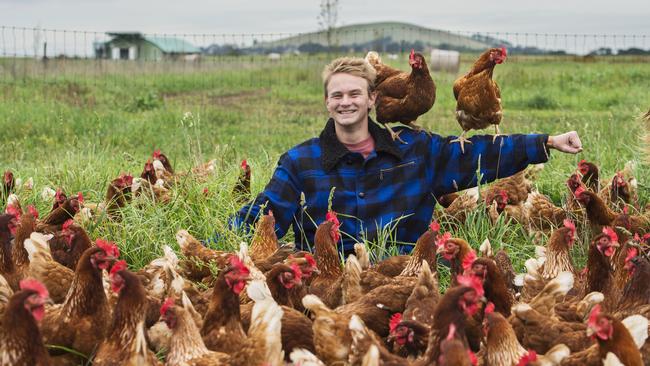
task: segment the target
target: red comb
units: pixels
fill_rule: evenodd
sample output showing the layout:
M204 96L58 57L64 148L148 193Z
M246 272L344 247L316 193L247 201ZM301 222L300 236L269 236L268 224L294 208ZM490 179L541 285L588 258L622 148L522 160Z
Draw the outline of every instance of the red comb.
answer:
M164 317L167 311L170 307L174 306L174 299L170 297L168 298L167 298L160 309L160 315Z
M527 353L523 356L522 356L517 365L518 366L527 366L531 362L537 361L537 355L535 351L531 349L529 349Z
M622 187L626 185L626 183L622 172L617 172L615 178L617 187Z
M629 247L627 253L625 260L626 264L628 262L638 255L638 251L636 247Z
M478 296L482 296L484 295L484 291L481 279L476 276L472 275L464 276L466 275L458 275L457 278L458 283L462 286L474 288L473 289L477 292Z
M35 218L37 218L39 217L39 213L37 209L32 205L29 205L27 208L29 213Z
M501 47L501 51L503 55L503 56L507 56L507 49L505 47Z
M114 263L110 271L110 274L113 275L118 272L126 269L127 267L126 261L125 260L121 260Z
M160 149L154 150L152 156L154 159L159 159L161 155L161 150Z
M589 316L588 320L588 324L596 324L597 319L598 317L601 313L601 308L600 304L598 304L594 306Z
M503 198L506 203L508 202L508 195L507 191L503 190L500 190L499 195Z
M465 256L463 259L462 264L463 269L466 270L470 269L473 263L477 258L477 256L474 250L470 250Z
M574 232L576 231L576 228L574 223L569 219L565 219L563 222L564 226L565 227L569 229Z
M445 245L447 241L451 238L451 233L449 232L445 232L442 236L438 236L436 239L436 246L440 247L441 246Z
M58 201L59 201L61 197L63 194L62 190L60 188L56 190L55 195L55 200Z
M247 160L245 159L243 159L241 163L241 167L242 169L246 169L248 166Z
M305 254L304 258L306 259L308 264L312 267L316 267L317 265L317 263L314 258L311 254Z
M328 211L326 215L326 220L332 222L336 225L340 225L337 215L334 211Z
M230 260L230 265L234 268L238 269L238 270L242 275L246 275L250 273L250 271L248 267L243 263L237 255L231 255Z
M410 59L413 59L415 55L415 53L414 49L412 49L409 56Z
M486 306L485 309L485 315L493 313L495 309L495 306L493 302L489 302Z
M612 242L618 242L618 237L615 231L610 227L606 227L608 226L604 227L603 226L602 233L608 236Z
M429 228L434 232L439 232L440 230L440 226L438 222L433 220L429 226Z
M39 281L35 279L31 278L27 278L20 281L19 285L21 290L29 290L37 292L40 297L45 298L49 296L47 288Z
M129 174L126 174L122 176L123 181L126 186L131 186L133 182L133 176Z
M446 340L450 340L454 338L455 336L456 327L454 323L450 323L447 338L446 336Z
M586 163L586 161L587 160L583 159L578 163L578 165L582 165Z
M9 204L11 205L7 205L6 209L6 213L11 215L15 217L17 219L19 219L22 214L18 208L13 205Z
M476 355L470 350L467 350L470 361L473 366L477 366L478 364L478 359Z
M290 267L294 274L294 279L298 281L302 279L302 272L299 266L295 263L291 264Z
M394 331L399 324L402 320L402 313L396 313L392 315L389 322L389 326L390 332Z
M577 197L580 196L584 191L585 193L585 190L583 186L581 185L575 190L574 194L576 198Z
M81 203L84 203L84 198L82 192L78 192L77 196L77 200Z
M96 246L102 249L107 254L105 255L111 256L116 258L119 257L119 249L115 243L113 242L106 241L102 239L97 239L96 242Z
M67 230L73 225L74 221L75 220L69 219L67 220L66 220L62 226L62 230Z
M650 239L650 233L645 233L647 234L644 234L642 238L643 240L644 241L648 241L646 240Z

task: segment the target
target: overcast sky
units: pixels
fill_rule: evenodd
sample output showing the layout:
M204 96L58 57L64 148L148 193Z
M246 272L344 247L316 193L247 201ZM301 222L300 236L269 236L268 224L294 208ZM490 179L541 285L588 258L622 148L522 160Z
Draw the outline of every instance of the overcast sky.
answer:
M87 56L93 52L93 42L107 41L106 31L137 31L150 34L179 35L198 47L215 43L232 43L249 46L255 40L269 40L285 37L277 34L311 32L319 29L320 0L249 0L245 1L201 0L0 0L0 55L32 56L41 52L43 41L47 41L49 53ZM448 30L470 35L474 32L496 32L561 34L562 36L524 36L520 34L488 34L519 46L532 46L549 50L561 49L582 54L601 47L624 49L631 47L650 49L650 0L618 0L614 1L588 0L446 0L442 1L428 0L339 0L339 25L385 21L400 21L435 29ZM30 27L71 31L95 31L100 33L90 34L63 32L35 32L10 27ZM600 36L563 36L565 34L597 34ZM221 34L254 34L227 37Z
M258 33L281 32L295 33L314 31L317 27L320 0L248 0L244 1L200 0L57 0L0 0L0 25L30 27L40 25L45 28L103 31L110 30L135 30L153 33ZM345 24L391 20L407 22L438 29L496 32L589 33L650 34L650 2L646 0L619 0L615 1L585 0L494 0L446 1L424 0L383 0L367 1L340 0L340 23Z

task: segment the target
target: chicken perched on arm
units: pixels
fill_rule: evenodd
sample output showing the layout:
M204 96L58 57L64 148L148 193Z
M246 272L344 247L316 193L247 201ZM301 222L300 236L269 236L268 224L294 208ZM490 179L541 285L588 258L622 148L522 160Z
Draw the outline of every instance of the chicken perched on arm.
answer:
M457 119L463 130L460 136L451 142L460 142L462 151L464 151L464 142L471 142L464 136L470 129L482 129L495 124L496 138L499 134L498 126L502 118L502 110L500 89L492 79L495 66L504 62L507 56L507 50L503 48L492 48L486 51L477 59L472 68L467 74L456 80L453 87L454 95L457 101L456 112Z
M421 127L415 124L416 119L431 109L435 101L436 86L431 76L423 55L412 50L409 57L410 73L403 72L382 63L376 52L369 52L365 58L375 69L377 73L375 89L377 94L376 105L376 115L377 121L385 125L393 138L405 143L399 137L399 132L394 132L387 123L399 122L421 131Z

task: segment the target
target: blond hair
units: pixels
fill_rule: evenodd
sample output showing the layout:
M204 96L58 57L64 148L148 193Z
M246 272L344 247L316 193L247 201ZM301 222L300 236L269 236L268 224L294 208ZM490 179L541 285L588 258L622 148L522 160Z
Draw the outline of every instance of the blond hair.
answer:
M360 77L366 80L368 84L368 93L371 94L375 87L376 71L365 59L353 57L342 57L334 60L324 68L322 75L324 86L324 92L327 97L327 87L332 75L339 73L344 73Z

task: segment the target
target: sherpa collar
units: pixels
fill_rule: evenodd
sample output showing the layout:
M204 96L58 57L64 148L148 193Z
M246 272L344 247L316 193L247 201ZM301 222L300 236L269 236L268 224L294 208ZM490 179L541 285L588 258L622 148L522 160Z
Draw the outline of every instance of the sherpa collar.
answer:
M338 139L336 135L334 121L331 117L327 122L325 127L319 137L320 145L322 154L322 162L324 170L328 171L334 168L343 157L350 152ZM395 156L399 159L402 159L403 155L402 151L397 147L395 143L391 138L387 130L381 128L370 118L368 118L368 129L375 142L375 152L385 152Z

